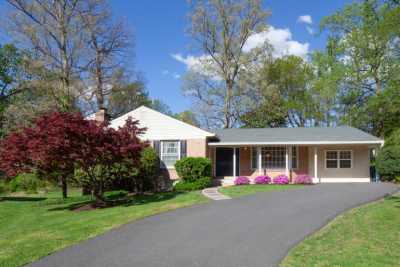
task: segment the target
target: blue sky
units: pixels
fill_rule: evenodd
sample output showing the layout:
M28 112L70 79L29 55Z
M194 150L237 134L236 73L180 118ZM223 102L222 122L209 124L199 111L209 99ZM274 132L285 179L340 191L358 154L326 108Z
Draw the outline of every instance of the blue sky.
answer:
M147 87L152 97L158 98L169 105L174 112L181 111L190 108L190 100L181 95L181 82L178 77L185 73L187 66L173 58L171 54L181 54L184 58L191 54L199 54L191 48L193 43L185 31L188 25L187 15L188 5L186 0L150 1L138 1L112 0L112 6L115 14L126 18L134 30L136 41L136 50L135 67L145 75ZM292 41L296 41L302 44L309 43L309 51L324 48L324 36L315 36L310 34L306 27L311 27L314 31L318 31L318 25L321 18L332 13L352 1L339 0L335 1L307 0L303 1L295 0L264 1L264 7L269 9L273 13L266 22L276 29L288 29L292 36ZM312 24L300 23L297 18L303 15L311 16Z
M181 77L188 68L182 61L187 62L188 56L193 55L199 55L198 51L191 49L192 42L185 32L188 26L187 14L188 10L187 0L170 0L166 1L160 0L137 0L133 1L119 0L110 1L115 16L126 19L135 36L135 57L131 62L137 70L141 72L146 80L147 88L152 98L157 98L169 105L174 113L190 108L190 100L181 95ZM267 23L272 26L276 34L274 38L278 38L277 45L281 47L287 45L291 49L311 52L316 49L322 49L324 45L324 36L316 36L309 33L311 30L318 31L318 25L321 18L332 13L352 1L338 0L334 1L310 0L276 0L274 1L264 1L264 7L270 10L273 14L268 18ZM172 56L177 54L181 55L181 62ZM0 0L0 9L4 9L4 0ZM305 17L299 22L299 16L307 16L311 17Z

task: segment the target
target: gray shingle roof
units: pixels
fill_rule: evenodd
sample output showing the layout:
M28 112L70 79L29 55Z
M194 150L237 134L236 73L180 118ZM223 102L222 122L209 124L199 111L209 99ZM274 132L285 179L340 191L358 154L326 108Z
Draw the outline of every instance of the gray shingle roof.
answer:
M214 131L218 139L214 142L210 143L215 145L224 143L229 144L237 143L240 144L249 144L266 143L277 144L282 143L286 144L307 143L311 144L326 143L366 143L377 144L382 142L382 140L358 129L345 126L347 127L325 128L320 127L310 128L255 128L223 129Z

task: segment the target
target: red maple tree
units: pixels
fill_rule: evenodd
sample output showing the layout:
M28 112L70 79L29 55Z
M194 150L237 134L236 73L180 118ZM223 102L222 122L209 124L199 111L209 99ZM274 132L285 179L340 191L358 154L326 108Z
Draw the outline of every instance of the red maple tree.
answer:
M10 178L21 172L37 171L45 177L56 177L62 186L63 197L67 197L67 181L73 178L78 169L83 175L85 185L89 187L98 200L102 200L104 184L107 180L117 177L133 177L140 164L140 153L147 144L140 141L138 136L146 130L138 127L138 122L129 118L124 126L116 130L111 128L106 124L99 124L94 121L87 120L79 113L54 112L38 119L32 128L24 128L17 132L11 134L0 142L0 167Z

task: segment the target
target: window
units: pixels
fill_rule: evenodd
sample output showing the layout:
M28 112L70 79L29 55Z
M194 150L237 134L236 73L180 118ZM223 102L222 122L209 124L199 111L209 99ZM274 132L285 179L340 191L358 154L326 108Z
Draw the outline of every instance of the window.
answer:
M352 162L352 155L351 151L340 151L340 156L339 163L340 168L351 168Z
M293 146L292 148L291 163L291 168L293 169L297 169L298 167L298 148L297 146Z
M258 167L258 156L257 149L258 151L257 147L252 147L251 150L251 168L253 169L257 169Z
M326 151L326 168L352 168L352 151L348 150L329 150L331 151Z
M174 167L175 162L180 159L180 142L178 141L161 141L161 145L160 158L165 167Z
M261 154L262 152L262 164L263 168L274 169L284 169L286 166L286 148L284 147L262 147Z

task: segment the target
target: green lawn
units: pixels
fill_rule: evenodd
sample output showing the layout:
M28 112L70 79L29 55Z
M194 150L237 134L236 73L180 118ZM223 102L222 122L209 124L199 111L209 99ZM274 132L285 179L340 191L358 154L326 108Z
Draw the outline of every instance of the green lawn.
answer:
M303 185L279 185L270 184L266 185L250 185L232 186L220 188L219 191L221 193L227 195L231 197L237 197L252 194L259 192L276 191L286 190L303 187Z
M38 259L60 249L105 232L113 228L134 220L166 211L208 201L199 192L179 193L164 193L151 196L133 197L129 203L117 207L78 212L69 210L70 207L90 201L90 197L79 196L79 191L72 191L70 199L62 201L60 192L54 192L43 195L35 195L12 197L0 197L0 266L20 266Z
M381 267L388 266L400 266L400 194L389 198L354 209L340 216L318 232L305 240L292 250L279 267L314 266L322 267L341 266L369 266L373 267L377 266Z

